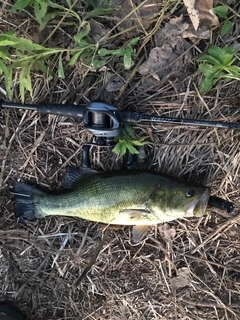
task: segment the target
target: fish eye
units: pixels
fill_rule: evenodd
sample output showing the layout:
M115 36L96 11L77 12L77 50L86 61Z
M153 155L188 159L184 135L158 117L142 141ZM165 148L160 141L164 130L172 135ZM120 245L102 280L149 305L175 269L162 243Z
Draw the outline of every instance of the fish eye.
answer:
M189 197L193 197L195 193L194 189L188 189L186 193L186 196Z

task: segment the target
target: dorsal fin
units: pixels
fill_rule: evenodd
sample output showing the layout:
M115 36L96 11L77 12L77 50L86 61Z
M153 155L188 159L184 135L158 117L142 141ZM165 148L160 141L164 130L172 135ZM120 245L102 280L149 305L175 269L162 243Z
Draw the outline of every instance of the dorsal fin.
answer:
M87 177L89 177L100 172L97 171L89 168L83 168L74 166L69 168L66 173L62 180L62 186L67 189L73 189L75 185L83 179Z

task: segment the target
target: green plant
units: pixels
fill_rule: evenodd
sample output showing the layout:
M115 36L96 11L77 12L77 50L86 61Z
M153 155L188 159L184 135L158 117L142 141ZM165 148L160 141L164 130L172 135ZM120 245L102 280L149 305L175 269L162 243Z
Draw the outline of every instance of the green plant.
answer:
M211 46L208 50L208 54L205 54L196 60L203 63L199 64L199 69L205 77L205 78L200 88L200 93L205 93L209 91L213 87L217 81L221 79L228 80L233 79L240 80L240 67L233 64L237 58L236 55L236 50L232 47L225 46L224 48L220 48L216 46Z
M67 1L69 9L48 0L17 0L12 8L12 13L30 6L34 9L34 13L41 29L42 30L50 20L51 17L66 13L76 17L77 21L76 26L76 33L74 37L75 45L71 48L48 48L43 45L36 44L32 41L16 35L12 32L8 32L0 35L0 74L4 72L6 89L9 99L12 99L12 75L14 70L17 70L19 75L19 86L22 103L24 102L26 90L32 95L32 90L31 71L35 68L48 75L48 81L52 76L52 71L48 64L48 57L55 56L58 61L57 68L57 73L59 78L64 78L65 74L64 70L66 65L73 66L80 60L84 66L89 67L99 68L108 62L111 58L123 58L123 63L126 70L131 67L132 58L134 54L133 46L138 42L139 38L134 38L121 49L116 50L104 48L105 42L101 41L97 43L93 41L89 35L91 28L88 19L101 15L107 14L112 11L107 8L95 8L86 14L83 19L79 18L78 14L71 10L71 2ZM58 8L57 12L53 11L49 15L47 11L50 6L51 9Z
M124 47L126 48L115 50L109 50L105 48L100 49L98 52L99 56L102 57L111 57L109 56L123 57L124 65L125 70L129 70L131 67L132 57L135 55L132 46L136 45L139 40L139 37L137 37L133 39Z
M232 22L230 21L229 20L227 16L228 11L228 7L226 6L218 6L214 8L213 9L214 13L221 18L223 18L224 19L222 27L220 32L221 36L223 36L227 34L230 30L232 27Z
M39 30L42 31L46 26L49 22L57 17L66 15L70 17L71 18L76 18L70 23L77 25L78 27L81 23L81 20L78 14L74 12L71 8L71 4L70 1L67 1L69 8L67 8L52 1L48 0L17 0L14 4L10 11L12 14L18 11L21 11L27 7L32 7L35 18L39 25ZM50 12L48 12L49 10L50 8ZM78 23L74 22L77 21Z
M22 101L24 102L25 90L29 91L30 95L32 95L32 88L30 72L32 68L36 68L50 76L51 72L46 63L46 60L52 55L57 53L61 53L58 60L62 60L62 53L67 50L56 48L47 48L41 45L33 43L32 41L21 37L17 37L13 32L9 32L0 35L0 73L4 73L5 77L5 82L7 94L10 99L12 98L12 74L14 69L20 70L19 75L19 81L20 93Z
M112 151L121 156L125 155L127 148L131 154L137 154L139 153L135 146L142 146L148 143L144 140L148 137L142 137L140 138L136 136L133 129L131 125L127 124L124 124L123 131L123 133L119 136L115 138L115 140L116 144Z
M131 67L131 60L134 53L132 47L133 43L137 42L138 38L133 39L125 48L117 50L99 49L99 44L93 42L89 36L90 29L90 25L88 21L83 20L79 32L74 38L76 43L74 47L70 49L60 48L48 48L38 44L33 43L32 41L21 37L18 37L12 32L5 33L0 35L0 74L4 72L6 89L9 98L12 99L12 90L11 86L13 69L17 69L20 70L19 78L20 94L23 103L24 101L26 89L32 96L31 71L34 67L35 68L49 75L49 80L51 77L52 71L48 66L48 59L50 56L58 54L58 78L65 78L64 69L64 63L74 66L78 60L82 61L86 65L98 68L106 64L109 59L113 57L123 57L124 65L126 69ZM65 55L70 56L70 60L65 59Z

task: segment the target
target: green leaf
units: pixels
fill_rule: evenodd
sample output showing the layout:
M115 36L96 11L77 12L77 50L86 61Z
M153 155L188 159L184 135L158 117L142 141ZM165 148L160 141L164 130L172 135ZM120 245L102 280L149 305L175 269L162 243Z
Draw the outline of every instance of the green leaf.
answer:
M75 36L74 37L75 42L80 45L82 41L82 39L88 35L91 29L90 30L90 26L89 22L85 21L83 21L81 25L81 31Z
M125 122L123 129L123 136L129 139L136 139L136 135L135 135L133 127L130 124L126 123Z
M140 38L141 37L136 37L134 38L130 41L129 46L133 46L136 45Z
M148 137L143 137L138 140L135 140L131 141L132 144L136 146L145 146L143 145L147 144L147 142L140 139L144 139L144 140Z
M6 40L8 39L4 40L1 40L0 38L0 47L10 46L14 46L17 42L12 40Z
M218 67L220 66L213 66L209 64L203 63L205 64L200 64L199 66L199 70L207 77L209 77L216 73L218 70L222 70Z
M0 43L3 43L4 40L5 44L6 45L10 45L15 48L21 50L27 51L40 50L46 51L48 49L38 44L33 43L32 41L21 37L18 37L11 33L7 33L0 35Z
M107 59L100 60L96 59L94 59L93 63L92 61L92 66L97 69L100 68L106 64L107 60Z
M236 53L236 49L230 46L226 46L222 48L222 52L225 54L228 54L234 56Z
M223 25L221 29L220 35L223 37L224 36L231 30L232 26L233 26L231 21L227 20L223 23Z
M68 66L74 66L76 63L78 59L83 51L82 49L81 51L79 50L78 52L74 52L73 55L68 64L70 65Z
M65 12L69 15L73 16L74 17L78 20L78 21L80 25L81 21L79 14L73 10L70 10L71 5L70 4L69 8L65 8L65 7L61 5L56 3L49 0L48 0L49 6L50 7L54 9L59 9L58 14L59 15L64 13ZM68 23L71 24L70 20Z
M34 11L36 19L38 22L42 20L42 19L47 13L48 5L48 1L40 0L42 1L36 0L34 2Z
M64 70L63 66L62 57L62 52L59 56L58 67L58 77L61 78L65 78Z
M213 86L213 82L212 78L206 77L203 81L200 87L200 90L199 90L201 94L207 93L207 92L211 90Z
M227 46L223 48L222 49L216 46L211 46L208 50L209 55L210 55L216 59L216 60L220 61L221 64L226 65L231 62L232 58L233 60L233 54L234 56L235 52L234 48L230 47L227 47Z
M20 84L20 93L21 99L23 104L24 103L25 97L25 90L29 91L29 92L32 97L32 86L30 74L30 70L32 66L33 65L29 64L24 67L22 67L20 74L19 80Z
M139 152L133 145L129 144L126 145L126 146L130 153L133 154L139 154Z
M106 55L111 55L112 54L112 50L109 50L105 48L102 48L98 50L98 55L101 57L108 56Z
M10 13L14 13L19 10L20 11L22 10L29 5L32 1L30 0L17 0L12 7L10 11Z
M226 6L218 6L213 8L213 12L217 15L222 18L226 18L228 10L228 7Z
M49 22L50 21L52 20L61 14L61 12L59 11L52 11L54 12L47 13L42 19L38 21L39 25L39 31L45 30L44 29Z
M4 71L5 79L5 83L7 94L10 100L11 98L12 100L12 67L10 66L6 66L2 60L0 60L0 71L1 69L3 73Z
M229 66L227 70L235 76L238 77L240 77L240 67L238 66L232 65L234 66Z
M124 141L119 140L119 141L113 149L112 151L115 153L121 155L119 156L123 156L126 152L126 142Z
M34 62L34 66L35 66L41 71L44 73L48 73L49 71L48 65L47 67L42 61L38 60Z
M11 66L8 66L5 73L5 83L6 89L9 99L12 99L13 94L12 89L12 75L13 71Z
M207 55L205 54L203 55L196 60L200 62L202 61L203 62L208 62L212 64L217 65L217 64L219 65L222 63L217 59L216 59L210 55Z
M121 144L118 142L112 150L114 153L119 154L121 153Z
M84 20L89 20L87 19L95 17L100 16L107 15L111 13L112 13L113 10L109 8L95 8L95 9L88 13L84 16Z
M229 47L225 47L221 50L223 50L223 55L221 57L223 65L227 67L233 63L236 58L234 56L236 52L234 48Z
M132 49L129 47L125 49L124 60L124 66L125 70L129 70L131 68L131 64L132 58L131 60L132 53Z
M222 57L224 53L222 49L216 46L210 46L208 50L209 55L215 59L217 61L221 63L223 63Z
M4 59L2 60L7 60L10 54L9 53L6 49L5 51L5 48L0 48L0 58Z

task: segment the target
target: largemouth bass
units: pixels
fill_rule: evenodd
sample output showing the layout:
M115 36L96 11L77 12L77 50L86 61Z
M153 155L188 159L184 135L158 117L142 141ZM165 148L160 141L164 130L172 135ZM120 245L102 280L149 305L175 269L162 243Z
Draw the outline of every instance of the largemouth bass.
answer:
M80 169L72 168L67 174L64 180L64 186L70 190L57 195L47 194L24 183L19 182L15 182L14 188L15 200L16 204L15 211L17 217L32 220L36 218L41 218L52 215L60 215L77 217L96 222L100 222L106 224L129 225L133 225L133 236L136 242L143 237L147 231L147 226L185 217L200 217L204 215L210 195L210 188L202 186L176 179L164 174L153 172L134 170L107 172L100 173L96 171L88 169Z

